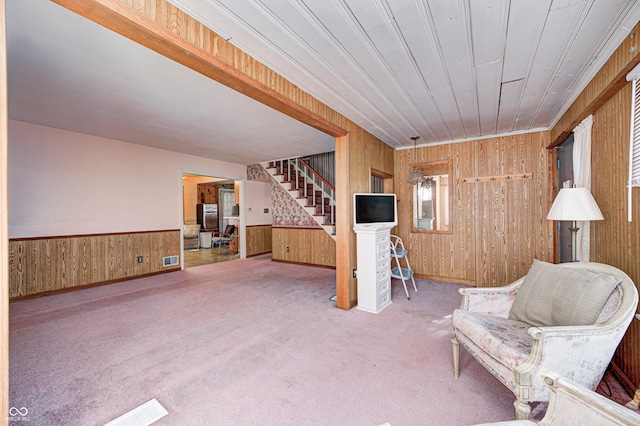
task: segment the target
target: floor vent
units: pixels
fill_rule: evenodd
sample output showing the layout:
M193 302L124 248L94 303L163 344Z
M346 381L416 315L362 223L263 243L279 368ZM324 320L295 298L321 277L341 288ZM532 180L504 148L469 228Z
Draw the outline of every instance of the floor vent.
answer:
M174 256L167 256L163 258L163 267L171 266L175 266L178 265L179 261L179 257L176 255Z
M146 426L151 424L168 414L167 410L154 398L106 424L105 426Z

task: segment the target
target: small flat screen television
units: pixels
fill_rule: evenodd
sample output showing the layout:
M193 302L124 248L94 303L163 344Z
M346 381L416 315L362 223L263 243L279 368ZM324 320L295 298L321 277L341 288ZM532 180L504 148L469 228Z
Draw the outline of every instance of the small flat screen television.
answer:
M364 193L356 193L354 196L354 225L383 226L390 226L392 227L397 225L397 213L396 194Z

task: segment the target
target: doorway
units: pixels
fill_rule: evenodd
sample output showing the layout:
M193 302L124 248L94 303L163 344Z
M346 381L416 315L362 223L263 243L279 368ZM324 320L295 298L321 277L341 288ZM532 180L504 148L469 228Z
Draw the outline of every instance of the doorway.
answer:
M557 152L558 184L559 188L571 188L574 180L573 173L573 152L574 138L572 134L563 144L557 147ZM557 221L559 235L558 244L558 254L559 262L563 263L571 261L572 243L570 228L571 222L565 221Z
M183 263L185 269L192 267L232 260L240 258L237 241L233 241L237 234L223 235L230 221L239 222L238 214L231 216L239 209L234 209L234 201L239 198L235 192L238 187L237 182L231 179L188 173L182 173L183 211L183 221L185 225L195 226L199 228L199 238L183 239Z
M393 175L377 170L373 168L370 168L370 193L393 193Z

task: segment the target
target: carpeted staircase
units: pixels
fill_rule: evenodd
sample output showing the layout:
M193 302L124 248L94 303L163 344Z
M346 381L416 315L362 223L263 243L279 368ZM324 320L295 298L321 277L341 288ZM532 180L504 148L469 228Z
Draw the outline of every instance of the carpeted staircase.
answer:
M261 164L273 178L277 182L283 187L328 234L335 240L335 188L301 158L289 158L269 162Z

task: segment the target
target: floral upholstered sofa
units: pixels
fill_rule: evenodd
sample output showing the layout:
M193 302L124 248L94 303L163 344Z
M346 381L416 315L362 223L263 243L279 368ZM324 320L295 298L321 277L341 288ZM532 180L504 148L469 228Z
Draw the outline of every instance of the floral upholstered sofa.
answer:
M200 224L183 224L183 241L184 249L199 249L199 242Z
M542 375L544 382L550 388L552 393L549 405L543 418L539 421L520 420L485 423L477 426L553 426L569 425L584 426L588 425L599 426L623 426L640 425L640 415L632 410L604 397L569 380L552 373Z
M591 390L595 390L611 360L618 345L634 316L638 302L638 294L634 283L623 271L611 266L597 263L575 262L556 265L535 260L526 276L504 287L488 288L464 288L459 291L463 297L460 309L456 309L452 316L452 341L454 377L459 376L460 345L515 394L516 419L527 419L530 412L529 401L549 401L551 391L544 383L542 374L553 372Z

